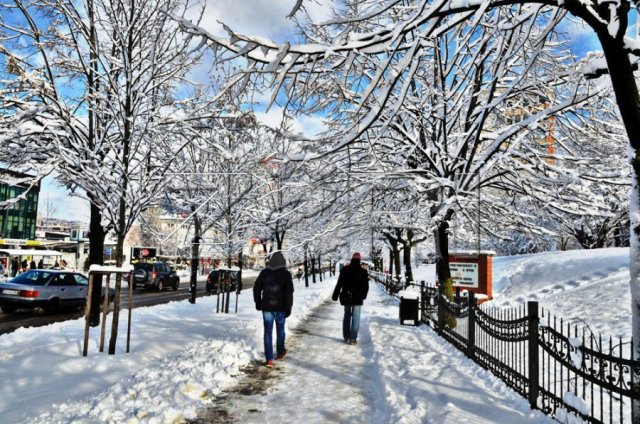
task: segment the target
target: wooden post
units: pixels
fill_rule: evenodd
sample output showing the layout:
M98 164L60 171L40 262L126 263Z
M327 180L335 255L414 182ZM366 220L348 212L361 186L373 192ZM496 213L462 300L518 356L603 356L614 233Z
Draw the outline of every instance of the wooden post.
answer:
M87 299L85 307L85 328L83 348L83 356L87 356L89 335L90 321L91 303L91 299L93 283L93 274L89 273L89 280L87 294Z
M104 344L106 328L105 322L107 317L108 309L108 302L110 282L110 274L107 273L105 294L102 307L103 311L100 340L99 348L99 352L104 352Z
M218 281L216 287L216 297L217 295L216 304L217 302L216 309L216 313L219 313L220 311L220 302L221 282L221 275L222 271L220 269L218 272Z
M305 287L309 287L308 268L309 268L308 265L307 250L305 246L304 259L304 267L305 283Z
M133 292L133 275L132 271L129 275L128 282L129 291L128 296L128 321L127 334L126 349L126 353L129 353L130 349L130 338L131 328L132 310L133 302L132 298Z
M539 335L539 327L538 329L539 319L538 302L533 301L529 301L527 305L528 307L528 332L529 336L528 345L528 369L529 387L528 400L532 409L537 409L537 401L539 393L539 359L538 355Z
M230 294L231 290L231 280L230 273L225 280L226 290L226 296L225 313L229 313Z
M443 287L441 284L438 288L437 305L437 317L438 321L437 332L438 334L442 334L445 323L444 316L444 308L443 304L444 300L443 299L444 295L443 291Z

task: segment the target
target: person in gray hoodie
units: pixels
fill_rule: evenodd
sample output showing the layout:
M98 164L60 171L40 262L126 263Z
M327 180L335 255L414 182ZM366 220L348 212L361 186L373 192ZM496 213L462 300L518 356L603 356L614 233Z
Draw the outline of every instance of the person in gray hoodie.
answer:
M278 361L283 359L287 352L285 345L285 320L291 313L294 288L291 274L286 268L286 262L282 253L278 251L271 255L266 268L262 270L254 284L253 293L256 309L263 312L265 354L267 367L273 367L274 357L272 336L274 320L276 324L276 352Z

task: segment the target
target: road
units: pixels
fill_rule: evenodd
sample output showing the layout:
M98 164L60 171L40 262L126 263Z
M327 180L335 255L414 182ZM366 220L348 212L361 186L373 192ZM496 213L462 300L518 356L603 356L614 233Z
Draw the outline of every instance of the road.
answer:
M79 318L83 315L83 311L78 309L69 309L53 314L45 314L40 310L20 310L9 314L0 312L0 335L12 332L19 328L26 327L36 327L58 322ZM161 292L152 290L138 289L133 292L133 308L151 306L178 300L183 300L189 298L189 281L181 279L180 287L178 291L167 289ZM197 297L210 296L205 290L205 285L206 277L199 277L197 288ZM242 277L243 283L243 290L251 289L256 278L255 276ZM122 307L127 307L127 298L125 294L122 300Z

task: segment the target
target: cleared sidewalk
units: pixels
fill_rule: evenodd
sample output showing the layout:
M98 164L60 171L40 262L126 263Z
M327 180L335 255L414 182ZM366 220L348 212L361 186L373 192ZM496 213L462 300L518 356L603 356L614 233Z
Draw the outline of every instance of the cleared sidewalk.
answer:
M289 422L316 423L338 422L343 423L488 423L555 422L538 411L531 411L527 402L497 379L448 345L426 326L417 327L399 326L397 301L389 297L372 282L369 296L363 308L359 344L354 346L344 344L341 337L342 309L337 302L326 301L295 331L288 334L287 346L290 352L273 370L256 363L246 369L246 374L218 400L215 407L205 412L199 422L230 422L253 423Z

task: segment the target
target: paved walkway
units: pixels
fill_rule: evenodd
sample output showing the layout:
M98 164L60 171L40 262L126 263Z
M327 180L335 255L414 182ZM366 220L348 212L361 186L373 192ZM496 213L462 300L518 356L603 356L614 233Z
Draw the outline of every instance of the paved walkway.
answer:
M315 423L420 424L553 423L552 419L537 411L531 411L527 401L443 340L427 326L399 326L397 301L389 297L373 283L363 310L358 346L346 345L341 339L342 308L331 300L324 303L290 335L287 344L289 351L284 361L278 361L274 369L265 368L262 361L250 364L234 386L224 391L213 407L203 411L197 423Z
M361 423L367 421L365 417L370 417L374 397L367 382L370 371L362 351L370 341L363 334L359 345L347 345L342 341L341 330L343 309L338 303L329 301L319 307L298 330L288 334L287 343L288 353L284 360L276 362L276 366L271 369L265 368L262 362L257 362L244 369L246 376L239 379L238 383L224 392L214 408L205 411L200 422L214 423L218 422L261 423L295 422L304 424L333 422L348 423Z

